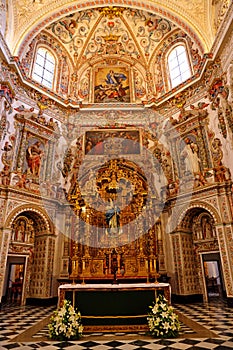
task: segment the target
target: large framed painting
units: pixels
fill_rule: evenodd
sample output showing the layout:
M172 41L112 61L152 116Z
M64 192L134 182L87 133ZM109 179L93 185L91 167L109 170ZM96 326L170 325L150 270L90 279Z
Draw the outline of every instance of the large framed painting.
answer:
M139 155L141 152L141 138L140 131L136 129L97 129L99 130L86 131L84 139L84 147L86 155L93 155L98 156L116 153L123 155L129 154Z
M130 102L130 84L129 69L128 67L112 66L106 67L99 67L95 69L94 76L94 103L117 103L121 102L122 103L126 102L126 103Z

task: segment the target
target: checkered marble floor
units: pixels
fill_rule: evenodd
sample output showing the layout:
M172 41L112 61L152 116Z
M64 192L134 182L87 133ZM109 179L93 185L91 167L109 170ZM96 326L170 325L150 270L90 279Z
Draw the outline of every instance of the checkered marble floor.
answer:
M64 342L52 341L47 337L47 329L46 325L30 336L28 341L15 341L16 337L27 331L28 333L38 325L42 325L44 320L49 317L56 307L34 307L30 306L20 307L4 306L0 312L0 349L30 350L40 348L52 350L65 349L69 350L82 349L104 350L111 349L133 350L146 349L194 349L202 350L211 349L224 350L233 349L233 308L229 308L224 301L215 300L207 304L199 303L182 305L177 303L173 305L178 312L188 319L193 320L197 324L212 332L211 337L196 337L196 333L185 324L182 324L182 330L179 338L173 339L153 339L142 332L133 334L127 333L99 333L85 334L81 340Z

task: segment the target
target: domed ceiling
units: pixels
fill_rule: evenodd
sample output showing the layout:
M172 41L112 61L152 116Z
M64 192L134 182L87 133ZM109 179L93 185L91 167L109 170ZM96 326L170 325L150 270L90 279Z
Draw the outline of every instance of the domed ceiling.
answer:
M114 77L119 76L123 85L117 84L121 89L119 102L141 103L144 98L149 99L153 97L159 98L171 89L167 77L166 66L162 66L162 62L165 58L170 47L178 42L184 42L189 49L194 75L198 72L206 48L192 29L186 26L184 22L179 21L168 13L156 13L128 7L112 6L114 7L101 7L74 12L60 18L47 25L33 38L32 33L25 40L19 51L19 58L22 63L26 77L31 79L32 64L37 47L46 45L52 48L59 60L60 76L58 72L57 85L53 91L74 102L91 103L113 102L115 98L114 92L106 89L107 79L111 79L110 74L114 71ZM94 89L89 88L94 85Z
M118 102L142 103L155 99L158 103L172 89L167 75L166 58L171 47L181 42L187 47L192 69L192 77L188 83L198 78L203 67L206 55L210 53L217 30L216 20L218 13L229 6L229 0L225 0L223 4L219 5L219 1L208 1L196 0L191 3L187 0L179 1L175 0L163 1L142 1L128 0L123 2L119 0L112 1L110 6L106 6L106 2L100 0L96 2L82 1L14 0L7 3L3 1L2 12L0 16L1 31L8 46L10 59L17 61L24 79L42 91L55 97L62 103L66 104L71 102L72 106L106 102L111 102L114 97L101 93L107 78L113 66L115 75L121 75L123 84L122 88L123 100ZM52 91L47 89L33 81L31 77L36 52L38 45L50 47L55 54L59 69L56 73L56 81Z
M6 7L6 24L2 26L2 31L5 29L6 40L13 55L19 56L25 44L25 40L29 41L39 32L57 19L61 22L60 35L67 44L68 38L79 33L82 39L88 39L93 33L93 29L98 27L101 21L103 11L98 11L99 7L103 7L110 4L103 1L94 2L86 1L68 1L62 0L58 1L38 0L11 0ZM193 35L201 42L205 52L210 51L214 36L214 30L213 19L214 5L209 1L196 0L191 2L187 0L177 2L176 0L154 1L111 1L111 6L124 7L125 11L119 10L119 14L123 14L121 23L117 23L118 27L122 26L123 32L129 26L133 34L137 37L137 42L141 42L144 50L151 49L151 41L160 40L162 35L161 30L165 30L172 29L175 24L181 27L184 31ZM146 40L142 41L144 33L141 27L149 18L152 14L152 18L156 23L148 22L147 29L150 29L151 36L150 48ZM163 19L159 26L160 31L152 34L153 29L159 19ZM57 25L52 25L49 30L55 30L55 35L59 34ZM69 29L65 33L66 24ZM104 36L108 35L108 31L106 31ZM73 19L73 24L69 23ZM101 37L104 33L99 33ZM81 42L75 44L81 45Z
M172 22L161 17L147 12L131 9L117 8L113 9L109 8L100 8L96 10L88 10L72 14L53 23L44 29L52 36L55 36L63 45L72 58L72 62L75 64L85 57L87 60L94 56L97 57L103 54L113 55L118 54L119 56L128 55L135 59L139 59L146 62L150 59L155 49L166 34L178 28Z

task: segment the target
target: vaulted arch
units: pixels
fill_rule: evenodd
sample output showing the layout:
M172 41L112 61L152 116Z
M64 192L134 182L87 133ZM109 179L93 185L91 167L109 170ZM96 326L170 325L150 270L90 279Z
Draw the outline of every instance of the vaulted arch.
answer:
M191 223L193 217L202 211L204 211L208 213L213 217L215 225L219 223L221 223L221 218L218 211L210 204L205 202L199 201L198 202L194 202L186 208L184 212L182 209L182 213L180 213L177 217L177 226L176 230L180 228L184 228L185 227L185 223Z
M42 208L35 205L31 206L27 205L22 205L22 206L15 208L10 214L7 218L6 221L5 226L11 228L14 221L18 216L23 215L27 216L35 221L37 226L38 232L41 232L54 233L54 228L47 214L42 209Z

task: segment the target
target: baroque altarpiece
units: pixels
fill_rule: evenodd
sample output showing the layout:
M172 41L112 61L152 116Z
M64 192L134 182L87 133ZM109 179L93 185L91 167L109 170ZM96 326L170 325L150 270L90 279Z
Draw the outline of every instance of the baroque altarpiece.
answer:
M232 63L228 62L227 44L222 40L221 50L216 46L211 47L201 42L196 33L167 12L159 12L151 5L151 11L117 6L71 10L58 20L44 19L43 26L37 23L33 37L28 35L16 51L18 55L11 55L3 36L0 37L2 50L0 76L0 131L1 153L0 184L0 243L0 290L3 299L18 298L23 305L30 299L56 299L59 284L67 282L84 282L139 281L170 280L173 297L209 300L210 264L215 261L219 275L217 282L219 296L224 294L231 302L233 298L232 248L233 244L232 163L231 159L233 134L232 89ZM191 77L173 89L168 78L165 61L172 47L177 45L186 47L191 69ZM58 65L53 89L35 80L32 75L36 53L40 48L52 51ZM232 5L224 7L225 23L231 23ZM12 293L11 279L18 284L17 293ZM232 34L230 24L226 36Z

